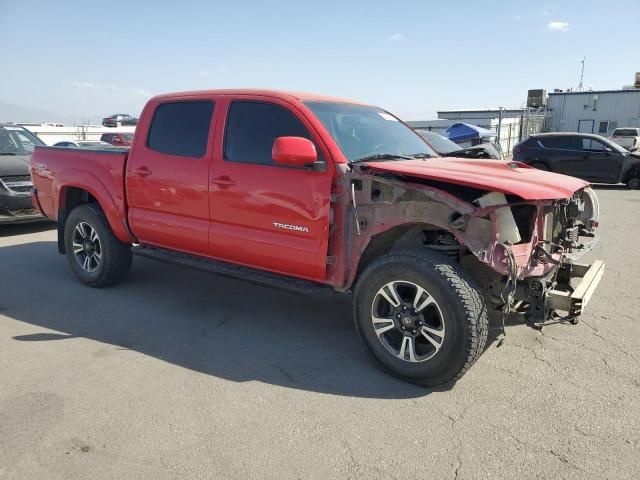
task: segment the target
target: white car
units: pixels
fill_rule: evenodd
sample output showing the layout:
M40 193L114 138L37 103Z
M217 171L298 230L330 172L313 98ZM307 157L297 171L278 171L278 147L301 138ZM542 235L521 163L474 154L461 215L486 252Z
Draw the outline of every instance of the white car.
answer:
M640 128L616 128L611 135L610 139L630 151L634 151L640 149Z
M54 147L87 148L97 148L114 147L108 143L103 141L87 140L74 140L72 141L62 141L58 142L53 145Z

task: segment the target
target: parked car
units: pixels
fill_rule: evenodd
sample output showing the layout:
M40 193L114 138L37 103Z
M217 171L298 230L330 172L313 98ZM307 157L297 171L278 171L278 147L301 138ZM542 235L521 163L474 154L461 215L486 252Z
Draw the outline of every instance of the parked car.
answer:
M640 157L632 154L626 149L606 138L594 134L568 133L547 133L531 135L529 138L515 146L512 158L539 169L570 175L593 182L616 184L624 183L634 190L640 188Z
M110 116L103 118L102 125L108 127L115 127L131 125L137 125L138 119L127 114L115 114Z
M108 143L114 146L131 146L133 139L133 133L106 133L101 136L100 140L104 142Z
M69 266L83 284L101 288L121 281L128 273L134 253L302 292L353 292L355 327L371 357L387 372L420 385L441 385L460 377L484 350L488 328L487 311L516 309L534 325L578 318L597 286L604 268L601 260L589 265L574 263L574 258L586 251L598 223L597 198L585 180L523 167L518 162L441 158L411 128L381 108L321 96L258 90L216 90L155 96L145 105L131 150L91 151L37 147L31 165L36 188L34 204L58 224L58 250L68 256ZM259 320L260 298L247 297Z
M112 147L111 144L103 141L89 140L75 140L71 141L62 141L58 142L53 145L55 147L80 148L97 148Z
M41 140L29 131L22 127L14 125L0 124L0 224L29 222L45 219L38 210L33 208L31 197L33 186L29 170L29 165L32 154L35 147L45 145Z
M435 132L421 129L414 130L441 156L465 158L481 158L504 159L501 153L492 143L483 143L472 147L464 148L452 141Z
M640 128L616 128L612 133L610 139L614 142L631 151L635 151L640 149Z

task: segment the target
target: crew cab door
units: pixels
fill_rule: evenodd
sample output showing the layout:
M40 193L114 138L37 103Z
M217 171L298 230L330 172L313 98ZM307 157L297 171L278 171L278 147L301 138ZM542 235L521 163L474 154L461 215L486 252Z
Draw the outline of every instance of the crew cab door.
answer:
M265 97L230 97L220 107L226 110L224 133L216 139L210 189L211 228L210 235L211 255L224 260L298 277L319 281L325 280L326 275L328 238L329 234L330 194L333 169L328 153L302 113L286 102ZM272 160L273 141L280 136L303 136L314 142L321 165L316 168L298 168L276 165Z
M137 130L146 134L136 135L127 166L126 185L128 200L128 220L132 232L141 243L204 255L209 253L208 239L210 220L209 216L208 179L213 141L213 114L215 106L213 99L202 99L194 100L190 97L150 103Z

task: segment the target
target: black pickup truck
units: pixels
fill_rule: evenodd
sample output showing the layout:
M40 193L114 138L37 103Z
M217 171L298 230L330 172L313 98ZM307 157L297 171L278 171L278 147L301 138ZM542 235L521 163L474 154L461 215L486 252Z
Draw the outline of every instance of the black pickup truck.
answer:
M33 186L29 170L31 156L35 146L41 146L45 145L40 139L23 127L7 124L0 124L0 224L15 223L44 220L43 216L33 208L31 198Z

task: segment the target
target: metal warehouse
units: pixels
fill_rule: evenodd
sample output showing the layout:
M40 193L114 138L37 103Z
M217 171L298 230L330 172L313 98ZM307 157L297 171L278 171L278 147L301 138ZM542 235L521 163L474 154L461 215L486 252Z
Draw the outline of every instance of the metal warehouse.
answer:
M633 89L576 92L559 92L549 93L547 109L547 127L549 131L575 131L599 134L605 136L611 135L614 129L620 127L640 127L640 89Z

